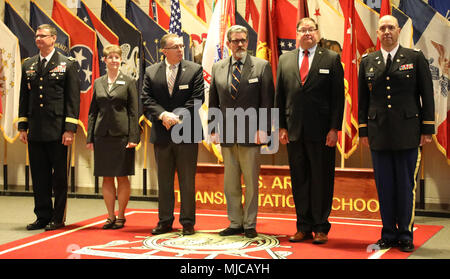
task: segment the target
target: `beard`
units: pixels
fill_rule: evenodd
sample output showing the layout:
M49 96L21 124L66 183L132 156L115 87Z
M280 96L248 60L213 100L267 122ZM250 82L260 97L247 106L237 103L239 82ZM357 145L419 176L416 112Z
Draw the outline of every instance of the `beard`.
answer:
M246 54L247 53L247 49L245 48L239 48L236 52L235 54L236 58L242 59Z

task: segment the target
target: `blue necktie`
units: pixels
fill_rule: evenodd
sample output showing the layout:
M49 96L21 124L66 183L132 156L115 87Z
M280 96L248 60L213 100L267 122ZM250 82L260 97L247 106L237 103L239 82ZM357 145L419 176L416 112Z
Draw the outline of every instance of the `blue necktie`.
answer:
M241 77L241 71L240 66L242 63L241 61L237 61L235 64L234 70L232 74L231 94L232 99L236 99L238 91L240 81Z

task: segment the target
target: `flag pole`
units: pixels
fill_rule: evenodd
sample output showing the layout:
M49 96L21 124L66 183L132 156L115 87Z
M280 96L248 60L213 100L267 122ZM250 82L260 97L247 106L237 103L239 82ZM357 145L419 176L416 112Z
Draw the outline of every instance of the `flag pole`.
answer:
M144 122L144 158L143 177L143 194L144 196L147 195L147 160L148 142L148 124Z
M7 142L5 138L4 143L4 159L3 163L4 181L4 189L5 191L8 190L8 176L7 159Z
M346 127L345 123L346 123L345 119L347 108L347 103L346 101L344 108L344 116L342 121L341 138L341 168L345 168L345 143Z

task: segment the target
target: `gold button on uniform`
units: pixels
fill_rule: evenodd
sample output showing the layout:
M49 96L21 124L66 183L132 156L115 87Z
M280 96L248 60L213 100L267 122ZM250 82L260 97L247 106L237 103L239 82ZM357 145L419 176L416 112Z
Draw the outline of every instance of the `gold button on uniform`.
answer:
M388 76L387 75L386 80L390 80L390 77Z
M40 77L40 80L43 81L43 77Z
M38 98L41 98L42 100L43 96L42 94L38 96L40 97Z
M387 86L386 89L389 90L391 89L390 86Z
M389 108L393 107L389 104L388 107Z
M41 103L40 106L41 107L45 106Z
M388 94L387 99L391 99L391 95L389 95Z
M42 85L38 87L40 88L38 89L41 89L42 91L43 87Z

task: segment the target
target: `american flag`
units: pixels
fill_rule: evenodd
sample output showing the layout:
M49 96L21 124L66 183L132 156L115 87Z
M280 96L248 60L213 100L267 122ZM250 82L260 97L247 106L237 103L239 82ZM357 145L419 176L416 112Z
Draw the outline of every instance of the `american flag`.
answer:
M171 0L171 13L170 20L169 33L177 34L179 36L183 35L182 34L181 14L180 5L179 0Z

